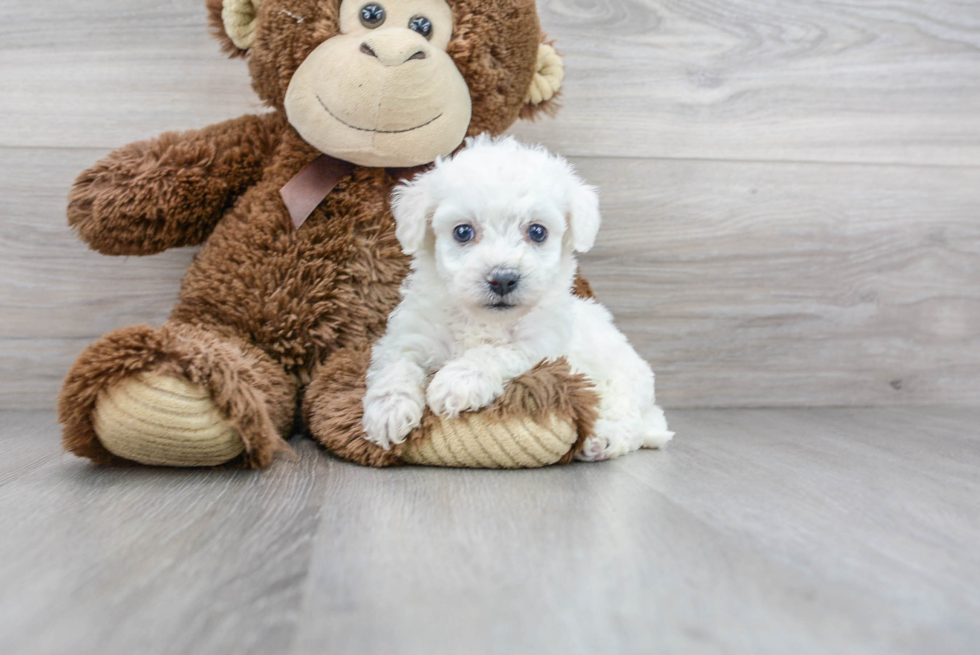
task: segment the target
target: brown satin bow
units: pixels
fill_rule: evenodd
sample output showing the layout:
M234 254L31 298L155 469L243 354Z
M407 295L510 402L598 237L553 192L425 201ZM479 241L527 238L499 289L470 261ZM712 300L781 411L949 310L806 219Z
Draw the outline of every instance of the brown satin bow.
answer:
M305 167L280 189L280 194L295 227L298 230L320 204L344 177L348 176L354 169L354 164L325 155L321 155ZM416 167L387 169L388 173L395 179L399 181L407 179L428 168L428 164Z

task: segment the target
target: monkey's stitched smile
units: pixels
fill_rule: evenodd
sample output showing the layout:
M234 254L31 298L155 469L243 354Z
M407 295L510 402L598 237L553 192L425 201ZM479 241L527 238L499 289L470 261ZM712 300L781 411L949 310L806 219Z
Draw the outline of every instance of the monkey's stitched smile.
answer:
M359 131L371 132L389 134L395 134L409 132L426 126L432 123L444 114L441 113L421 124L413 127L403 129L393 130L372 129L361 127L348 123L333 113L327 106L321 98L317 94L316 98L325 111L336 120L346 126Z

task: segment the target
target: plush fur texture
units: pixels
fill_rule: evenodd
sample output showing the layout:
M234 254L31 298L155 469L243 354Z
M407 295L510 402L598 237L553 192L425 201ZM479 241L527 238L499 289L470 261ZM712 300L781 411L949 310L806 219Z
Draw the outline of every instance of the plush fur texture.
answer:
M240 463L254 467L267 466L277 452L289 451L281 435L286 434L294 418L296 382L264 352L240 339L224 338L199 327L173 322L169 322L157 330L144 326L134 326L112 332L88 348L77 360L65 382L58 408L60 421L64 424L63 443L68 450L102 464L117 464L125 462L107 451L94 435L92 420L93 409L101 393L124 378L147 371L182 377L209 390L216 405L243 440L246 452Z
M274 114L245 116L195 131L163 134L155 139L133 143L119 149L80 175L69 194L68 222L93 249L108 255L145 255L158 253L169 248L201 244L237 197L260 179L285 126Z
M614 325L608 312L594 301L574 297L572 290L576 266L574 253L590 250L600 224L596 191L582 182L566 161L539 148L520 145L512 138L495 140L481 135L450 160L440 158L432 170L397 188L393 207L397 225L396 234L405 252L414 255L411 273L402 288L403 299L389 319L385 335L374 345L364 401L364 426L368 439L384 448L403 443L420 424L426 407L439 416L453 417L487 407L503 394L508 383L541 361L567 357L573 372L584 375L595 384L600 400L598 421L577 456L588 461L609 459L643 447L658 448L671 438L662 410L654 404L654 375Z
M282 449L304 383L320 378L331 358L349 348L362 348L382 334L386 317L399 301L398 289L410 266L396 239L387 197L398 178L383 168L358 167L340 183L299 230L295 229L278 194L280 188L320 153L301 138L286 120L282 101L291 76L309 52L337 31L337 0L263 0L254 46L246 54L255 89L273 111L265 115L243 117L196 131L168 134L115 151L79 177L69 197L69 223L94 250L113 255L147 255L178 246L204 244L188 271L169 322L157 331L144 326L114 331L88 348L71 368L58 404L67 449L102 463L120 463L99 442L90 417L100 392L124 377L151 370L205 384L228 420L240 430L246 449L242 464L263 467ZM541 36L533 0L451 0L456 28L447 50L469 85L473 109L469 133L502 133L520 114ZM336 444L323 422L309 425L320 442ZM221 0L207 0L214 27L220 31ZM361 463L378 464L384 459L364 454ZM313 385L306 393L308 403L324 385ZM234 54L242 54L226 40L225 47Z

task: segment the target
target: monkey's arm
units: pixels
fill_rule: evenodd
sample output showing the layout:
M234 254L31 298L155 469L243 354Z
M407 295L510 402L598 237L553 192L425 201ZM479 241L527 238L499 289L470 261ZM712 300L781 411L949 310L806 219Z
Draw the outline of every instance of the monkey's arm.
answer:
M130 144L113 152L78 177L69 195L68 222L92 249L111 255L149 255L174 247L200 244L205 240L225 211L241 193L258 181L266 161L279 139L283 125L274 114L244 116L194 131L166 133L154 139Z

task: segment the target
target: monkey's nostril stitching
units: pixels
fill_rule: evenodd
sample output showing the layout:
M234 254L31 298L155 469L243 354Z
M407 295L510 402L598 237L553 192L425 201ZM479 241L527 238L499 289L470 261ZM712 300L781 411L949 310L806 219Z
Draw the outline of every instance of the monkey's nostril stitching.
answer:
M377 58L377 56L373 49L366 43L362 43L360 46L360 51L365 54L373 57Z
M421 60L426 59L427 55L421 51L417 51L405 61L416 60Z

